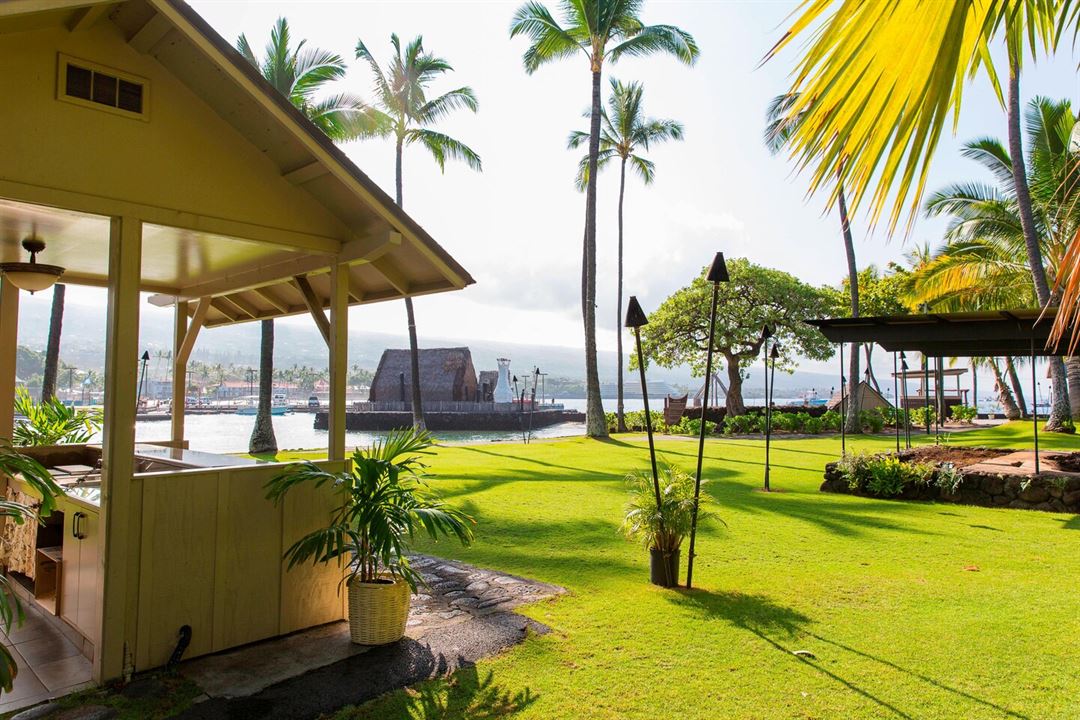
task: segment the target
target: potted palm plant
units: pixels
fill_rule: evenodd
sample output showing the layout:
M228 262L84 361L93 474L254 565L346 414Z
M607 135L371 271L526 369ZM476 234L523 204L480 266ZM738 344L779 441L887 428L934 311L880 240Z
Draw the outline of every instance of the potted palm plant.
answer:
M690 532L693 518L695 487L694 478L676 467L670 465L659 471L660 500L657 504L653 475L643 472L630 473L627 477L630 496L621 529L628 539L641 542L650 553L650 578L652 583L664 587L673 587L678 584L681 543ZM708 494L701 494L699 504L704 504ZM699 520L709 517L699 508Z
M306 562L323 563L344 560L346 571L343 581L348 591L350 632L354 644L379 645L397 641L404 635L411 593L424 578L409 565L409 542L422 533L434 540L454 536L465 546L471 544L473 519L461 511L443 504L425 484L426 467L421 457L431 454L432 438L426 431L397 430L365 449L356 449L351 458L351 467L341 472L328 472L309 462L291 465L267 484L268 498L277 503L296 485L332 486L341 502L331 515L328 525L298 540L284 553L290 568Z

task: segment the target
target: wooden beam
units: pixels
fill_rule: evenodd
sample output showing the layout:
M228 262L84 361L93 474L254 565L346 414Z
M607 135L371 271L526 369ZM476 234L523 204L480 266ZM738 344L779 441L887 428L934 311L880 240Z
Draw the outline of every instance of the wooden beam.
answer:
M188 333L188 304L185 300L176 304L174 320L173 368L171 395L170 440L174 444L183 442L185 431L185 423L187 372L186 362L180 362L181 351Z
M98 569L101 574L101 632L95 655L94 680L102 682L122 677L125 666L125 655L135 647L137 633L138 595L141 540L141 488L133 480L139 346L138 332L140 307L139 284L141 264L142 222L133 217L114 217L111 222L109 250L110 285L107 304L104 419L102 449L103 457Z
M284 313L289 312L289 305L276 296L267 286L260 288L253 288L252 291L254 292L279 312Z
M7 278L0 277L0 438L11 440L13 436L14 424L14 402L16 383L17 343L19 311L19 290Z
M147 53L171 31L173 27L169 21L161 14L155 13L128 41L129 45L137 51L143 54Z
M410 289L410 284L408 279L391 258L383 257L371 262L371 266L379 272L390 284L394 289L402 295L409 295Z
M71 17L66 24L69 31L75 33L87 30L103 16L110 7L110 4L100 4L78 9Z
M328 346L332 344L330 328L330 324L325 315L322 304L316 295L308 280L305 276L296 276L293 280L294 285L300 292L310 313Z
M199 333L205 323L207 315L212 303L211 298L205 297L200 299L193 314L182 339L176 348L175 357L175 362L187 365Z
M241 298L238 294L221 295L221 299L234 307L242 313L252 319L259 319L260 315L259 311Z
M225 303L221 297L215 297L211 299L211 306L221 314L225 316L230 322L234 322L240 319L240 316L227 307Z
M346 384L348 369L348 303L349 269L347 265L338 265L330 269L331 290L330 297L329 382L330 388L328 418L328 459L332 461L345 459L346 428Z
M297 185L301 185L322 176L329 174L329 170L322 162L315 161L283 174L282 177L292 184Z

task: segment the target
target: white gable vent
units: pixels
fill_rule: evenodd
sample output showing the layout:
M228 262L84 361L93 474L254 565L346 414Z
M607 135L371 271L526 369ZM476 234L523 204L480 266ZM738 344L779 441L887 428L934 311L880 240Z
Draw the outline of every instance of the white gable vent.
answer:
M108 111L124 116L148 120L149 83L146 79L61 54L58 63L58 99L87 107Z

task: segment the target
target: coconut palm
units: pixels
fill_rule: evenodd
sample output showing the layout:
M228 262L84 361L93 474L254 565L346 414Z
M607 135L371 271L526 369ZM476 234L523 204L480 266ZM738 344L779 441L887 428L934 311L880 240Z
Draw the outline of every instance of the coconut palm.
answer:
M357 41L355 58L368 61L375 78L375 86L377 130L371 134L394 138L396 163L395 184L395 200L400 207L403 203L403 181L402 162L404 147L418 143L430 152L440 169L444 170L447 159L464 161L471 169L482 171L480 156L464 143L430 128L455 110L466 109L476 113L479 101L470 87L461 87L428 99L428 85L453 69L447 61L426 51L419 35L403 49L398 36L392 33L391 38L394 54L385 68L381 67L363 42ZM405 300L410 346L413 426L418 430L425 429L420 382L417 332L412 298L406 295Z
M241 55L259 71L263 78L294 105L316 126L335 142L353 139L375 130L376 119L368 105L355 96L345 93L325 94L326 84L343 79L347 66L340 56L332 52L306 46L306 39L293 46L288 21L282 16L274 24L262 59L257 58L244 34L239 35L236 46ZM273 381L273 319L261 322L260 378L258 408L255 424L249 444L250 453L276 452L277 446L273 430L271 410Z
M953 185L933 194L925 206L928 216L949 216L945 245L913 277L911 302L929 303L937 309L995 309L1032 306L1040 302L1038 288L1032 278L1022 206L1016 194L1013 169L1016 164L1025 164L1032 211L1031 219L1049 282L1055 282L1063 271L1066 249L1080 229L1080 154L1072 144L1072 133L1077 121L1069 102L1038 98L1030 100L1025 117L1029 149L1024 163L1012 163L1012 154L999 140L985 136L965 144L961 154L980 163L996 179L996 185L965 183ZM1075 417L1080 405L1080 382L1055 381L1054 402L1047 428L1060 427L1062 418ZM1080 379L1080 357L1068 359L1069 371ZM1051 363L1052 379L1057 377L1059 363Z
M838 179L849 190L854 210L865 201L875 222L892 205L888 212L890 228L894 230L907 206L909 229L918 212L931 161L945 125L959 113L965 83L979 74L988 77L1005 109L1008 122L1010 155L1021 158L1019 78L1025 53L1053 52L1065 29L1080 30L1080 4L1062 0L991 0L984 2L927 3L916 0L827 0L802 4L802 12L766 57L771 57L812 32L796 67L790 92L801 94L796 110L808 110L808 119L795 134L791 150L801 167L813 166L813 189ZM1040 306L1054 301L1039 253L1039 244L1027 199L1025 170L1019 161L1012 168L1030 269ZM1060 312L1054 329L1059 340L1080 314L1080 271L1059 274ZM1007 91L1002 90L992 45L1003 38L1007 49ZM1070 270L1080 270L1080 237L1071 240L1065 261ZM1064 369L1059 361L1050 362L1055 389L1065 388ZM1072 346L1080 341L1080 331L1073 331Z
M577 0L562 3L563 20L561 24L542 3L532 0L517 9L511 22L510 36L526 36L531 41L523 56L525 71L530 74L547 63L581 54L588 62L592 78L590 117L588 179L583 250L582 292L586 363L586 434L593 437L607 436L607 427L601 402L597 358L595 306L596 294L596 183L602 120L602 73L605 62L616 62L623 56L637 57L665 53L688 65L695 62L699 52L693 37L679 28L668 25L644 26L639 16L644 0Z
M52 300L49 330L47 342L40 399L42 403L55 397L60 359L59 355L65 302L66 286L58 283L54 285Z
M637 82L625 84L613 78L610 80L611 92L608 102L608 110L601 112L600 152L597 161L597 169L602 168L617 158L620 166L620 180L618 210L617 291L617 431L626 432L624 412L623 320L622 316L624 265L624 202L627 165L631 167L646 185L651 184L655 174L655 164L642 155L653 145L671 140L682 140L684 127L676 120L648 118L644 115L643 100L643 86ZM576 182L579 190L586 190L588 186L590 157L587 153L580 161ZM590 133L574 130L568 140L569 149L575 149L588 142Z
M787 147L807 115L807 109L797 109L799 96L795 94L778 95L769 103L766 113L766 127L764 133L764 141L771 154L778 154ZM842 184L836 186L836 203L840 220L847 265L851 317L860 317L858 272L845 193ZM848 432L860 432L862 424L859 418L859 398L858 385L860 378L860 364L859 343L853 343L849 357L846 428Z

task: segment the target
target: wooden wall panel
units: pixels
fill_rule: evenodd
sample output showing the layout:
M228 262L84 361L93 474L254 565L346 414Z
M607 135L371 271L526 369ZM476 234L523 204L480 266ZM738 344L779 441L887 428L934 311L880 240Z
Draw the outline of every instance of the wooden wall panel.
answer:
M192 627L192 639L187 655L196 656L212 651L216 537L218 525L218 473L187 474L182 480L163 477L143 481L143 511L137 654L137 669L147 669L164 665L176 645L178 628L186 624Z
M343 573L341 564L331 566L306 564L289 570L284 562L283 567L280 634L284 634L315 625L334 621L344 618L343 603L344 588L337 588ZM282 540L281 555L298 539L324 525L337 503L330 488L297 487L291 490L284 503L284 534Z
M214 607L214 651L220 650L278 634L280 611L280 588L283 569L280 552L282 533L282 509L265 498L264 484L270 475L264 467L222 472L219 488L217 556Z

